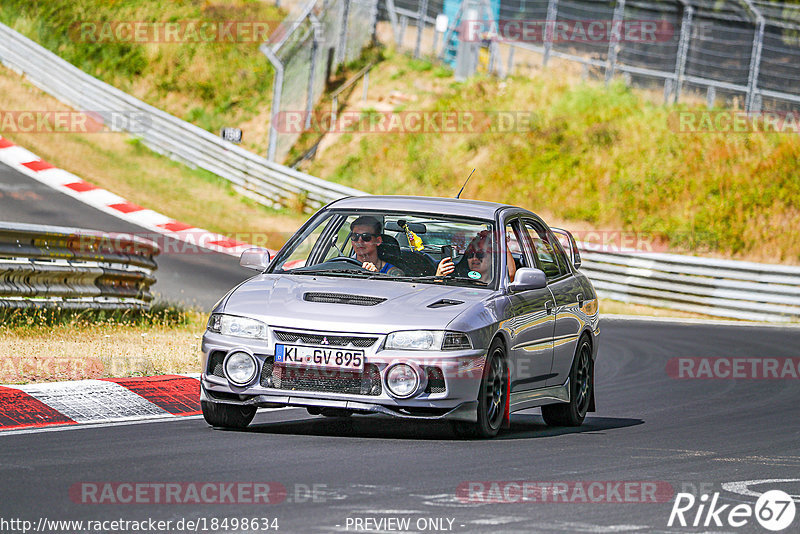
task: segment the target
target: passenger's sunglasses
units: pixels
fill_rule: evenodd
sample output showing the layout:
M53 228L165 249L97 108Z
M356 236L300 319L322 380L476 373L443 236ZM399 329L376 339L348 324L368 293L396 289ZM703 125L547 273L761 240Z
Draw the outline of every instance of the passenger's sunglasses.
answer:
M469 251L465 254L468 259L475 257L479 260L483 260L486 255L486 253L482 251Z
M351 240L355 242L360 239L365 242L371 242L373 238L378 236L378 234L368 233L351 233Z

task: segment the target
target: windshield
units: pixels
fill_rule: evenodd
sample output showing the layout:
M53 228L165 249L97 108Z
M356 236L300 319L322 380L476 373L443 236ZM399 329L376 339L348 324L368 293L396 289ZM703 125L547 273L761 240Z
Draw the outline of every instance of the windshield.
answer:
M476 287L493 287L496 271L496 239L493 222L485 220L413 214L401 212L353 212L332 210L318 215L306 229L293 237L271 266L271 272L301 275L308 274L349 277L378 278L410 282L443 283ZM447 257L456 268L446 276L441 274L440 263Z

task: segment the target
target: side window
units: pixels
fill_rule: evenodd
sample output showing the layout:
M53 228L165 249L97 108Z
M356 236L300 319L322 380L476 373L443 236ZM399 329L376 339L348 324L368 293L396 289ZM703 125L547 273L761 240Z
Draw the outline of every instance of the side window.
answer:
M558 249L554 246L549 237L547 232L532 221L526 220L524 225L529 234L534 247L534 251L539 261L541 267L548 278L555 278L566 272L564 261L558 253Z
M517 235L517 230L515 229L516 223L514 222L506 222L505 231L507 247L513 258L517 268L528 266L520 241Z

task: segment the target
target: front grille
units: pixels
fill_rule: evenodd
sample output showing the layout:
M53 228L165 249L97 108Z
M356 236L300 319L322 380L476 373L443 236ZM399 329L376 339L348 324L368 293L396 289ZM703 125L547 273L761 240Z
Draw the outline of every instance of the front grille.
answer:
M267 362L265 362L261 377L261 386L266 387L273 387L277 389L351 394L362 395L379 396L382 391L380 372L377 366L373 364L366 364L363 373L356 373L333 370L329 370L275 366L269 361L269 370L271 374L267 375Z
M360 295L356 295L333 293L308 292L304 294L304 300L311 302L344 304L366 306L373 306L383 302L387 299Z
M356 347L370 347L377 341L377 337L367 337L345 336L315 334L299 332L279 331L275 331L275 335L280 341L292 343L299 342L304 344L328 346L346 346L351 344Z
M223 367L223 363L226 353L223 351L213 351L209 357L207 369L207 373L216 376L225 378Z
M425 393L442 393L446 391L445 383L442 368L431 366L429 367L424 367L427 375L427 385L425 389Z

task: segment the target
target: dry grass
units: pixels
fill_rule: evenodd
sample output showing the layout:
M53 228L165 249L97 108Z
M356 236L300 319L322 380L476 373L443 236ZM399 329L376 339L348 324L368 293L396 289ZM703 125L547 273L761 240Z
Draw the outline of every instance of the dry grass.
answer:
M200 339L204 330L206 315L195 311L169 307L158 311L132 315L123 313L105 314L98 312L67 313L62 315L50 310L28 310L4 312L0 329L0 384L14 384L111 377L142 376L161 374L199 372Z
M183 328L162 328L156 327L140 328L128 326L97 326L78 329L68 326L57 327L45 332L5 333L0 344L0 383L10 384L110 377L145 376L162 374L198 372L200 367L199 354L200 340L203 330L202 324Z
M599 298L599 307L601 318L603 314L626 315L632 315L656 317L692 318L703 319L718 319L714 316L690 312L686 312L664 308L657 308L643 305L627 303L603 298ZM736 319L725 318L725 320L734 320Z
M94 184L109 190L141 206L155 210L175 219L198 227L236 237L246 242L258 241L274 248L281 246L307 217L299 213L269 209L236 193L229 182L202 170L193 170L152 152L122 133L19 133L3 131L1 135L28 149L57 166L67 170ZM34 87L14 72L0 66L0 110L68 110L66 106Z

